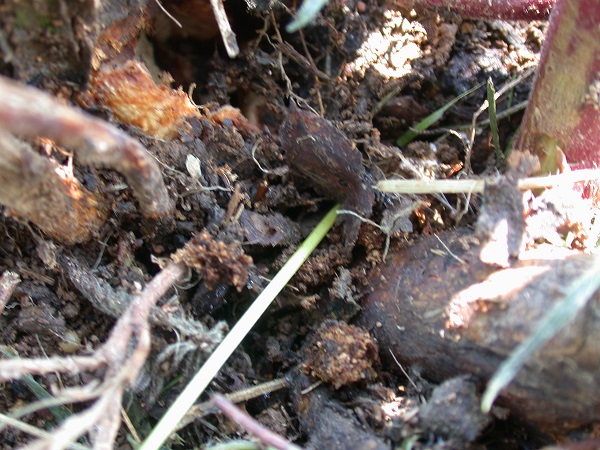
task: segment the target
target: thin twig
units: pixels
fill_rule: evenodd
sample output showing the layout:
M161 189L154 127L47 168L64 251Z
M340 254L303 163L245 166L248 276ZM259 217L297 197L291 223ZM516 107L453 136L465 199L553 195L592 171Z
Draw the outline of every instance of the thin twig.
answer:
M486 180L480 179L416 180L393 179L395 180L385 180L378 182L375 188L382 192L404 194L423 194L444 193L448 194L467 193L483 193ZM566 185L593 180L600 179L600 170L596 169L585 169L574 171L553 175L520 179L517 184L518 189L523 190L550 188L560 185Z
M182 24L165 8L159 0L155 0L155 1L159 7L165 14L169 18L180 28L182 28Z
M301 390L300 393L302 396L306 395L311 392L324 383L322 380L317 380L317 381L313 383L307 387Z
M227 52L230 58L234 58L238 56L239 52L239 47L237 43L236 36L232 29L223 5L222 0L210 0L217 23Z
M315 85L316 87L315 91L320 110L320 115L325 117L325 109L319 86L320 88L320 84L318 78L318 73L313 75ZM307 58L310 62L313 68L317 68L318 69L308 49L304 35L303 31L301 29L299 30L300 40ZM329 80L331 78L326 74L322 72L321 73L326 76L326 80Z
M454 254L447 245L441 239L437 234L433 236L437 237L436 238L444 248L448 254L456 260L461 264L464 265L468 265L466 261Z
M411 385L412 385L416 392L421 393L421 390L416 384L405 370L401 364L398 360L395 355L391 349L388 349L392 357L396 364L400 369L401 371L408 380Z
M257 159L255 155L256 151L258 147L261 142L261 140L260 139L255 142L255 143L252 148L251 153L252 158L255 163L262 172L268 174L272 173L271 171L264 168L262 166Z
M290 79L287 75L283 63L283 54L279 46L272 43L270 38L267 35L267 39L272 46L277 50L277 56L279 69L281 73L281 76L286 85L286 94L291 98L295 100L298 105L303 105L308 109L316 113L313 108L309 105L307 101L298 95L293 92L293 88L292 83ZM274 25L275 36L279 45L282 45L284 42L278 27ZM271 19L274 24L278 23L277 22L275 16L274 11L271 11Z
M134 440L138 446L142 442L137 431L132 422L129 416L123 407L121 405L121 414L123 421L131 434Z
M284 378L281 378L274 380L227 394L224 396L234 403L238 403L258 397L289 386L289 382ZM182 428L199 418L216 412L212 402L210 401L206 401L193 406L188 412L179 424L178 429Z
M306 57L299 53L292 45L287 42L282 42L277 45L277 49L283 54L301 66L301 68L309 72L314 75L320 79L325 81L329 81L329 76L317 68L312 58ZM305 47L308 56L309 54Z

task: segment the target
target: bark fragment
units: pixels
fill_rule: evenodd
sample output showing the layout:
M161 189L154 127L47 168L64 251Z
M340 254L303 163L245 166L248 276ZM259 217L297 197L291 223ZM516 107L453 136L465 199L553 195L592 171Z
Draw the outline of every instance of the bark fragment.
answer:
M197 107L192 103L186 93L181 90L174 90L165 85L157 85L144 65L136 61L129 61L125 64L115 67L105 68L94 75L91 85L91 93L99 105L108 107L119 121L138 127L146 134L162 139L172 139L177 136L187 117L198 115Z
M281 142L291 167L311 183L311 187L323 195L342 203L342 208L351 210L355 214L368 218L371 214L374 197L373 189L365 179L366 175L360 152L344 134L329 121L309 111L302 111L293 104L279 131ZM354 215L343 218L347 244L352 246L356 242L360 225L360 219Z
M106 218L107 212L100 200L94 194L83 187L73 175L50 159L37 154L30 146L7 133L0 132L0 204L10 208L7 213L29 220L51 237L67 244L73 244L89 240L98 233Z

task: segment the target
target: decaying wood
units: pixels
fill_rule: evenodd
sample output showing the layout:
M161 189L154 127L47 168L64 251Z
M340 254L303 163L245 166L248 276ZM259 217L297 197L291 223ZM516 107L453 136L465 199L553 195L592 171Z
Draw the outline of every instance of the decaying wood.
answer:
M9 207L9 213L30 221L51 237L67 244L73 244L91 239L101 228L107 215L106 209L102 207L101 199L83 187L71 173L48 158L39 155L27 144L8 134L0 132L0 183L3 187L0 191L0 204Z
M424 375L439 380L469 373L475 375L483 382L487 381L517 345L529 336L539 321L551 307L563 298L570 285L594 260L595 256L579 254L542 256L522 254L520 259L513 267L500 270L479 260L480 244L466 231L452 231L439 236L448 249L434 237L426 238L405 250L391 252L388 262L371 274L371 290L365 302L358 324L370 330L379 342L382 358L388 361L390 370L399 370L390 352L401 362L421 371ZM598 291L584 310L569 327L558 334L529 361L516 378L500 395L499 404L508 407L512 413L534 424L556 428L565 428L584 425L600 419L600 401L597 391L600 381L600 294Z
M5 78L0 78L0 96L3 100L0 106L0 127L6 131L22 137L46 137L76 152L76 162L113 169L122 173L132 188L139 202L139 207L145 219L153 225L169 228L174 224L172 214L174 206L167 193L160 170L156 162L141 144L114 126L76 109L62 104L47 94L35 89L23 86ZM58 209L60 204L53 207L57 214L66 214L66 209ZM74 226L85 227L90 221L75 222ZM22 179L12 179L12 184L21 183ZM48 191L45 196L53 195L55 191ZM59 184L55 179L52 184Z
M36 153L27 143L20 141L9 134L0 132L0 193L0 204L10 208L10 214L29 220L51 237L68 244L87 241L98 233L107 215L106 209L102 207L102 202L92 193L83 187L71 173L51 160Z
M135 61L129 61L121 65L112 65L97 72L91 80L89 93L98 107L110 109L115 118L122 123L137 127L147 135L162 139L169 140L177 137L187 118L199 115L198 110L181 88L175 90L163 84L157 86L148 70L142 63Z

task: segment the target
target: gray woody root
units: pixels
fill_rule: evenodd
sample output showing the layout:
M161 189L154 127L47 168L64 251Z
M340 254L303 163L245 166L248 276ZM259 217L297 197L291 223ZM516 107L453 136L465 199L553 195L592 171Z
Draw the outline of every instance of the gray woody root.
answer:
M121 173L132 188L137 199L141 213L150 224L168 228L172 225L172 213L174 205L168 196L159 167L143 146L124 132L109 124L73 107L64 105L49 95L36 89L23 86L11 80L0 77L0 129L24 138L46 137L74 151L79 162L85 164L113 169ZM14 153L15 147L14 142L11 150L1 150L0 157L4 160L11 158L19 165L25 161L24 156L19 157ZM38 159L34 164L43 165ZM27 158L33 158L30 151ZM49 168L41 168L40 173Z

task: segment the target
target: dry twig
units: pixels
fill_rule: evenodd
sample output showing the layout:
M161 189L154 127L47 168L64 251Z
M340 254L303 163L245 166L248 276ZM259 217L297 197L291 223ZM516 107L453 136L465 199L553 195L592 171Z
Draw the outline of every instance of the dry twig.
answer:
M228 400L234 403L240 403L272 392L281 389L289 387L289 381L284 378L279 378L261 384L227 394L224 395ZM199 418L215 413L217 410L211 400L205 402L199 403L191 407L179 424L178 429L183 428Z
M222 0L210 0L210 1L226 50L230 58L234 58L238 56L239 52L239 47L237 43L236 36L232 29L227 16Z
M381 192L405 194L421 194L444 193L448 194L463 193L483 193L486 181L483 179L453 179L437 180L390 179L379 181L375 187ZM523 190L550 188L561 185L567 185L590 180L595 180L600 179L600 171L593 169L583 169L578 171L567 172L562 174L519 179L517 183L518 189Z

